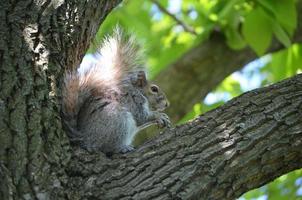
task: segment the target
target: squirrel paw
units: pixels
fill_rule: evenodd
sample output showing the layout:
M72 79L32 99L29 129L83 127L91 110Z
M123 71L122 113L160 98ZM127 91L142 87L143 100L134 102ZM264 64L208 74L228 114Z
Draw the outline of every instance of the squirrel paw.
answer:
M159 128L160 128L169 127L167 128L171 127L171 123L169 118L167 114L163 113L159 113L159 116L157 120L156 121L157 124Z
M120 149L120 153L124 153L122 154L130 152L136 149L132 146L130 145L127 146L126 144L124 147L123 145Z

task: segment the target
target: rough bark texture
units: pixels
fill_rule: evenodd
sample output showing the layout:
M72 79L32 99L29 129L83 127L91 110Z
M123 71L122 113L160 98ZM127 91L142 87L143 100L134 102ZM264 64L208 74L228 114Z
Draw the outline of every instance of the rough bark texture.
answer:
M118 4L119 0L70 0L66 1L60 0L29 1L25 0L16 1L6 0L0 2L0 199L59 199L64 197L64 184L68 181L64 169L70 158L69 144L68 139L61 128L59 100L59 83L65 68L72 68L78 65L97 29L109 11Z
M76 148L71 149L67 137L61 128L60 109L60 79L65 69L76 67L95 33L97 28L108 12L118 4L119 0L81 0L10 1L0 2L0 156L0 199L32 199L36 200L53 199L164 199L222 199L231 199L250 189L261 185L284 173L302 166L301 151L302 88L301 75L270 87L254 91L235 99L223 106L202 116L191 122L167 131L152 142L145 144L134 152L124 155L115 155L109 159L102 154L92 154Z
M156 83L158 83L166 93L169 98L171 105L168 110L169 117L170 115L175 123L182 118L187 113L192 110L193 105L203 100L207 94L220 84L227 76L236 71L257 58L256 54L249 48L239 51L232 50L228 47L222 34L216 33L210 37L210 39L205 42L203 42L190 50L174 63L173 63L160 73L156 78ZM294 42L302 42L302 1L299 1L297 8L298 12L298 25L296 33L293 39ZM267 52L272 52L284 48L282 44L275 42Z
M68 199L215 199L233 199L254 188L262 185L287 172L302 167L302 74L268 87L252 91L232 100L220 107L199 117L193 121L166 131L151 142L145 144L134 152L123 155L116 155L111 158L107 158L103 154L97 155L90 154L81 150L76 150L67 171L69 176L67 187Z

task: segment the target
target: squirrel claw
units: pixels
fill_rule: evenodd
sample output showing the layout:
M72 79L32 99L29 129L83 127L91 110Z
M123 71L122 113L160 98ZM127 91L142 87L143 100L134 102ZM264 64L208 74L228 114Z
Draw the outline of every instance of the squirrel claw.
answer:
M124 153L122 154L127 153L135 150L136 149L132 146L130 145L126 146L126 145L122 147L121 146L120 153Z
M171 127L171 123L169 118L167 114L163 113L160 113L160 115L158 119L157 118L156 122L159 128L162 128L167 127L167 128Z

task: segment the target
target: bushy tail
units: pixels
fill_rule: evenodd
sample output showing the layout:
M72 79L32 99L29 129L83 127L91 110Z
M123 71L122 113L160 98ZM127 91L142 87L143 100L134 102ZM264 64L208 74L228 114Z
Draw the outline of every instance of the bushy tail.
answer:
M65 123L66 123L70 130L77 130L77 118L80 110L87 98L100 92L104 92L108 89L118 91L120 86L127 77L129 73L136 71L140 71L145 69L143 64L143 54L139 45L133 36L129 36L123 33L120 28L116 28L112 36L106 37L98 49L95 56L97 58L96 62L88 66L82 66L76 71L66 73L64 78L63 95L63 111ZM78 138L80 133L69 133L72 138Z
M129 78L128 74L137 71L145 71L144 60L142 49L134 36L125 34L118 26L112 35L105 38L102 43L97 50L96 55L99 59L97 61L93 71L99 71L98 75L95 79L101 79L107 87L117 88L120 83L125 79Z
M114 32L112 36L105 38L102 44L98 49L97 53L101 56L99 63L103 69L104 68L110 72L109 75L112 75L112 79L117 80L121 80L120 76L127 76L127 73L139 70L144 70L143 62L144 62L143 54L142 49L134 36L123 33L119 27L117 27ZM113 69L115 71L109 71Z
M67 132L71 139L75 139L81 137L79 133L77 133L77 117L80 107L78 106L82 105L81 98L80 99L81 94L80 83L80 78L78 73L76 72L66 72L65 74L63 86L62 91L62 106L63 118L64 126L67 130Z

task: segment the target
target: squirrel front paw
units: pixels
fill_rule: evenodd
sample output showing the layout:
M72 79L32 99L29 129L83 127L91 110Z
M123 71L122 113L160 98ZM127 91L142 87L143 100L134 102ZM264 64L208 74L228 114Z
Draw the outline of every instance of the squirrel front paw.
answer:
M136 149L132 146L130 145L125 145L121 147L119 152L124 154L125 153L131 152L132 151Z
M167 128L171 127L171 123L168 115L164 113L158 113L158 118L157 116L156 122L159 128L160 128L169 127Z

